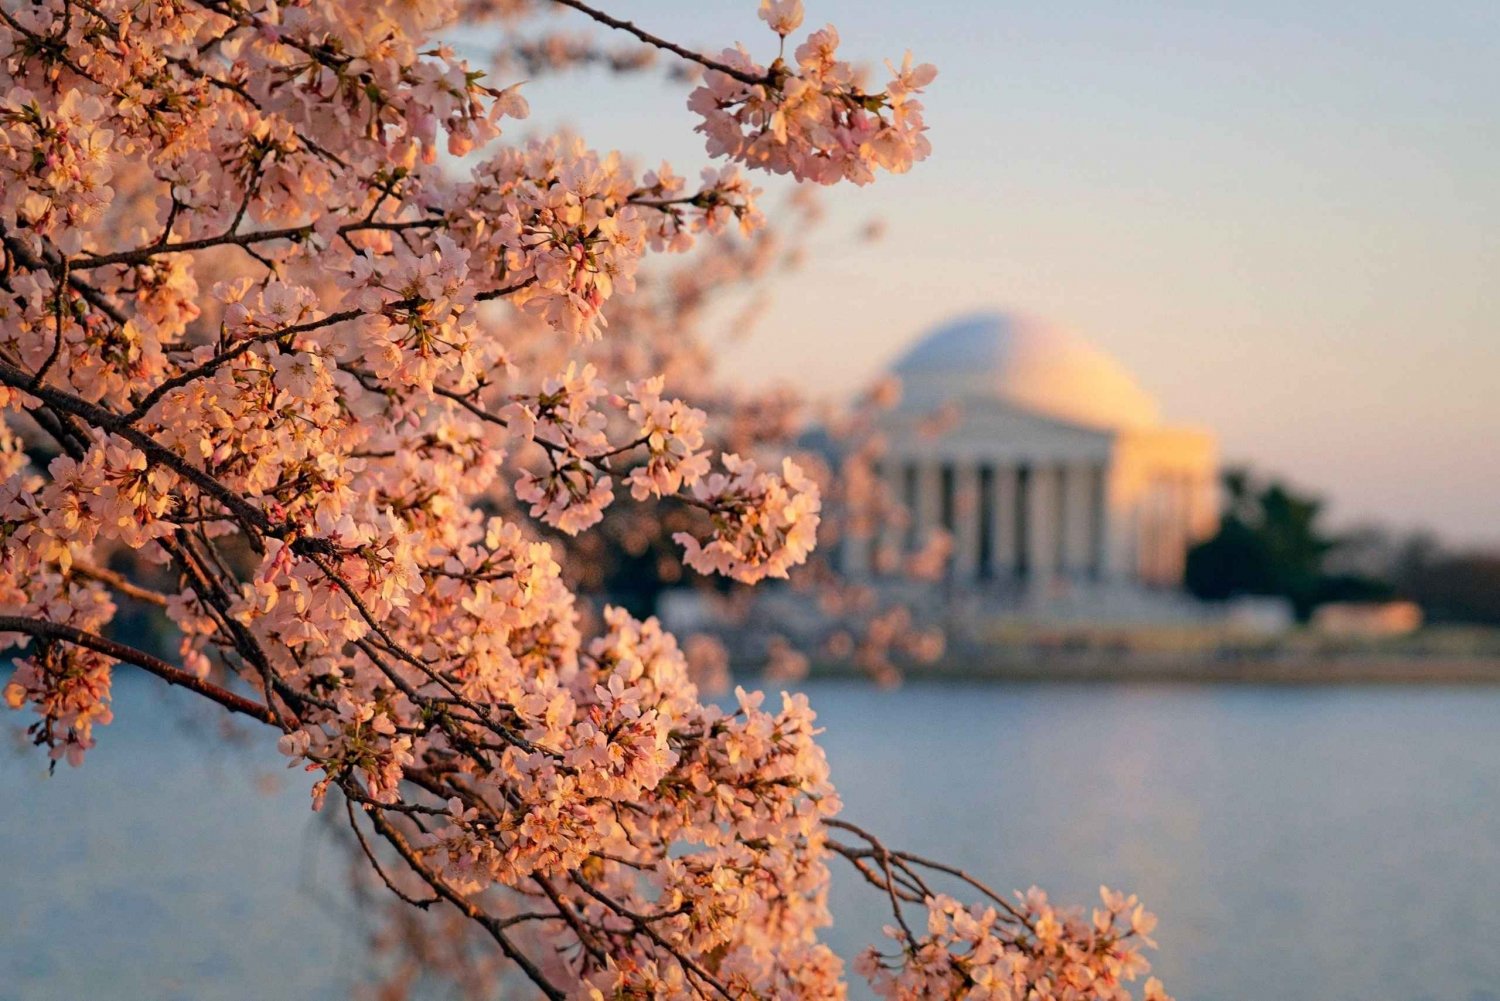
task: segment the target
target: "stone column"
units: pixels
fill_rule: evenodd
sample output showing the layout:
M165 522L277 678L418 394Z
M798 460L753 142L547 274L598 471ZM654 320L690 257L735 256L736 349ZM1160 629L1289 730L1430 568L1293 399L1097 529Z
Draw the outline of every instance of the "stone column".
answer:
M1141 583L1153 584L1158 560L1158 532L1160 500L1159 484L1151 477L1142 493L1138 511L1137 576Z
M1161 475L1158 481L1158 496L1157 505L1155 577L1157 585L1162 585L1170 581L1170 570L1174 540L1174 510L1175 506L1174 485L1169 475Z
M1056 573L1058 549L1058 475L1056 466L1039 464L1031 468L1028 495L1026 554L1030 576L1035 583L1045 586Z
M976 580L978 575L980 534L979 529L980 504L979 499L979 469L971 460L955 464L953 509L954 525L952 577L957 583L970 584Z
M1109 468L1107 464L1099 464L1091 469L1090 508L1090 553L1089 576L1095 580L1106 580L1112 576L1109 556L1112 542L1109 530Z
M1152 476L1148 497L1150 505L1147 520L1148 536L1143 549L1147 555L1144 576L1149 584L1159 587L1166 583L1169 554L1169 535L1171 520L1171 493L1169 480L1158 473Z
M919 549L925 546L933 530L941 527L940 496L940 464L930 460L914 459L917 471L917 485L914 515L914 546Z
M1185 574L1187 550L1192 543L1193 500L1192 477L1187 473L1179 473L1174 477L1175 481L1176 509L1174 513L1174 557L1172 571L1172 581L1174 585L1180 585Z
M1092 562L1093 540L1092 512L1095 477L1093 463L1072 463L1062 467L1062 510L1064 525L1063 571L1070 577L1081 579L1087 576Z
M1191 506L1191 521L1190 528L1193 541L1197 541L1213 534L1217 526L1218 516L1215 503L1216 493L1216 480L1212 474L1200 470L1191 474L1190 482Z
M874 570L877 575L890 574L904 549L905 533L904 524L898 522L894 516L898 509L904 508L906 501L903 494L904 476L907 460L903 457L888 454L880 462L880 473L887 515L877 528L877 537L875 541Z
M1016 529L1017 477L1016 467L1012 465L998 465L994 468L992 482L992 495L990 505L993 572L995 580L1010 580L1014 577L1017 563Z
M838 545L843 574L850 579L862 579L871 575L871 552L875 539L869 534L855 534L846 530Z

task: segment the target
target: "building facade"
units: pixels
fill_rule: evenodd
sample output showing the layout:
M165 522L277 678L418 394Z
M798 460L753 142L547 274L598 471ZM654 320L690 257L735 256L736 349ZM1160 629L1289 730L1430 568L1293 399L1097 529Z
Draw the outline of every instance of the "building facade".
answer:
M902 383L902 402L883 419L887 446L879 469L888 489L910 514L909 524L884 528L882 538L847 538L842 555L846 573L876 577L942 530L950 541L949 582L964 589L1022 601L1122 590L1174 590L1181 584L1187 548L1213 530L1216 514L1217 464L1214 438L1206 431L1163 425L1156 404L1117 362L1075 335L1015 316L983 313L945 324L924 337L891 370Z

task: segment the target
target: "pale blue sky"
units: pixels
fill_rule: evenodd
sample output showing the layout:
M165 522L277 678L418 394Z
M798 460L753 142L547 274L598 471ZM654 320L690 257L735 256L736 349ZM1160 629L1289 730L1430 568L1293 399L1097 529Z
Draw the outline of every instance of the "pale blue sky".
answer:
M753 380L787 379L814 393L841 394L862 383L931 323L973 307L1014 308L1077 330L1120 358L1160 400L1169 419L1216 429L1226 457L1284 473L1329 497L1338 522L1373 518L1400 526L1426 524L1457 540L1500 541L1500 343L1500 2L1191 4L1158 2L1030 4L808 0L808 27L835 22L849 54L875 62L908 48L941 71L927 98L934 156L907 176L830 192L831 223L815 243L831 250L785 284L763 329L735 355L735 368ZM596 145L670 158L684 174L704 163L680 85L590 75L565 82L538 81L528 89L539 122L576 125ZM686 44L745 42L767 54L775 40L755 19L756 0L623 0L610 9ZM846 237L873 215L889 224L884 243L848 251ZM584 18L569 13L556 23L583 28Z

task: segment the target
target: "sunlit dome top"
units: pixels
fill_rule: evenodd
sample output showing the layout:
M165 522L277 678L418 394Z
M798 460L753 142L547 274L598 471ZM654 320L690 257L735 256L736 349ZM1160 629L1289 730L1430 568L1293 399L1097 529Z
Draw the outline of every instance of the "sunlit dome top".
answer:
M1050 417L1095 428L1118 429L1150 427L1160 422L1157 404L1118 362L1076 335L1010 314L984 313L960 318L938 326L901 357L891 370L903 383L903 407L928 409L974 397L995 399Z

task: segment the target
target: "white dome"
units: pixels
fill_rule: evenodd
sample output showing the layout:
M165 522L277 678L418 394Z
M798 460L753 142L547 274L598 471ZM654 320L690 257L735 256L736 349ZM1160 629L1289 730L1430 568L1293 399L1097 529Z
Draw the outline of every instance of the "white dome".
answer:
M1157 404L1119 363L1078 336L1009 314L989 313L964 317L941 325L911 348L891 370L902 382L904 407L927 410L974 397L996 399L1049 417L1100 429L1133 429L1155 426L1160 420Z

